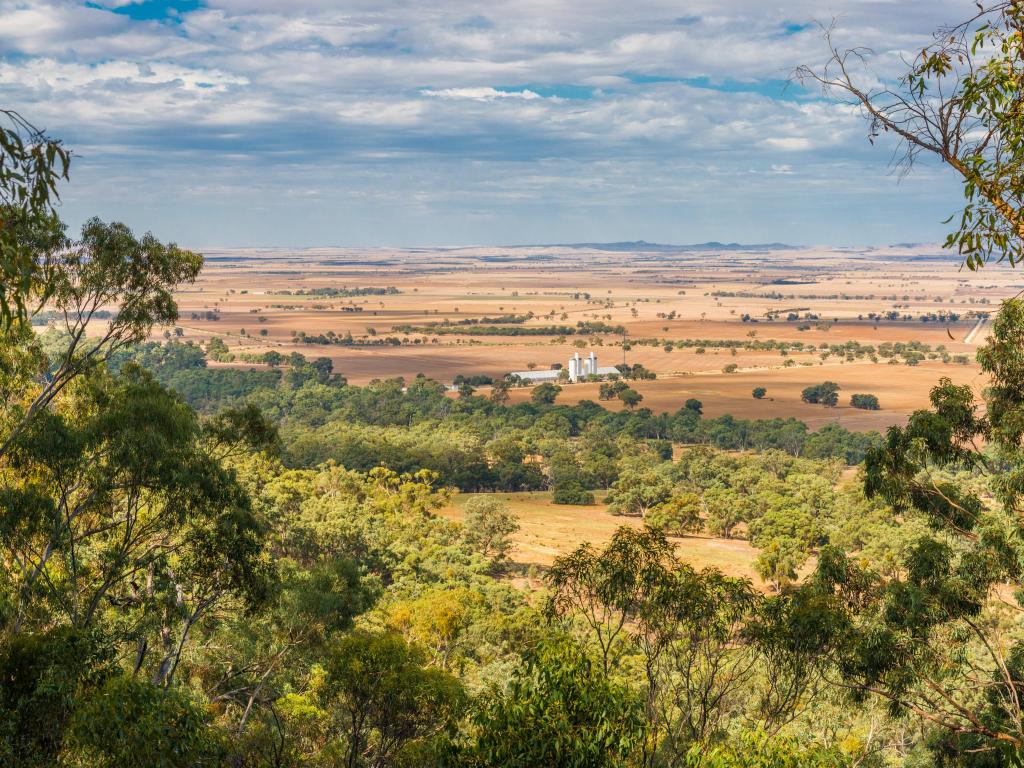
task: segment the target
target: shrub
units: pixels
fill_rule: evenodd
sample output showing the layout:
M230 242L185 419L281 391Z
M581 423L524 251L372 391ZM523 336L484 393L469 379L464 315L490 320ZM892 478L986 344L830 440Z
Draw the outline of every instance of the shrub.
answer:
M587 490L576 480L568 480L564 482L555 484L553 491L553 496L552 500L554 504L565 505L591 505L595 503L595 499L594 494Z
M766 396L767 392L766 387L757 387L752 390L752 397L755 399L762 399Z
M870 394L852 394L850 402L851 406L855 408L867 410L880 410L880 405L877 396Z
M839 385L833 382L827 381L820 384L808 387L802 391L801 398L804 402L815 404L819 403L828 407L835 407L838 403L838 397Z
M547 382L536 386L531 394L531 399L534 404L541 405L548 405L553 404L561 391L561 387Z
M627 388L617 393L618 399L622 401L626 408L630 410L634 408L643 400L643 396L635 390L631 388Z

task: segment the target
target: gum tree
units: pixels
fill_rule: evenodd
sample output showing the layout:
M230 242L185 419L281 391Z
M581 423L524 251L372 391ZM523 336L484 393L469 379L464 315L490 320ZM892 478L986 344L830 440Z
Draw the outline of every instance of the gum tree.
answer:
M905 173L922 157L935 157L961 177L965 201L962 211L949 218L956 228L947 236L946 247L958 249L967 267L975 271L992 259L1016 265L1024 258L1024 117L1022 101L1024 6L1019 0L1001 0L997 2L975 2L976 13L964 22L936 30L932 43L921 50L894 80L869 71L874 52L864 47L842 48L836 45L834 26L824 30L830 56L823 66L800 66L793 74L797 82L819 86L826 96L858 109L868 122L871 143L883 133L898 139L895 162Z
M14 110L0 109L0 330L6 330L16 322L25 322L31 313L32 299L47 296L50 285L47 279L56 247L59 243L59 227L53 207L59 198L57 188L59 182L68 178L71 154L59 141L51 138Z

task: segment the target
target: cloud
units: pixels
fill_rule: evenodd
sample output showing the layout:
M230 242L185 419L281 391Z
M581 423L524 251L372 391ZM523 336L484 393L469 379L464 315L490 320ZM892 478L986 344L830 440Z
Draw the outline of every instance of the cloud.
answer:
M779 85L796 64L821 60L824 50L810 22L840 16L840 38L878 50L870 78L887 77L899 70L901 52L918 48L936 26L964 15L962 0L910 5L852 0L790 0L783 9L757 0L690 0L682 17L677 0L568 0L558 3L515 0L486 7L463 0L427 4L388 0L205 0L0 0L0 82L6 101L72 145L79 155L65 213L84 218L89 204L125 208L143 227L182 226L179 239L208 232L238 241L268 225L249 214L302 199L325 207L281 217L282 237L320 239L342 220L353 225L327 241L387 239L395 231L398 212L409 214L408 234L450 232L449 241L478 238L501 227L478 231L465 221L516 219L520 241L568 227L587 240L586 225L620 226L622 236L667 239L665 205L703 206L717 200L750 226L774 227L780 219L748 196L756 194L800 204L807 188L825 189L830 175L844 174L845 194L889 194L888 153L868 147L856 112L795 88L783 96ZM842 230L835 218L858 207L847 203L831 215L829 232ZM190 207L197 188L217 206ZM918 202L921 222L932 222L933 207ZM851 167L871 183L849 185ZM707 232L707 239L738 239L728 232ZM141 187L178 206L162 205ZM762 239L787 239L775 229Z
M776 138L767 138L762 141L763 146L773 149L777 149L789 152L806 150L812 148L812 143L809 139L802 137L780 137Z
M508 99L535 100L543 98L538 94L528 89L518 90L499 90L492 87L475 87L471 88L449 88L438 90L424 89L420 92L426 96L438 97L444 99L466 99L478 101L492 101L498 99ZM557 97L551 97L551 100L558 100Z

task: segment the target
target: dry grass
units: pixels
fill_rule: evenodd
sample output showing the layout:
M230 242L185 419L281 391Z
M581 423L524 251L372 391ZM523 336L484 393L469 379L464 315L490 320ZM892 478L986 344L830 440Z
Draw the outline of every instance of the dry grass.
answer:
M521 528L514 538L513 562L521 566L548 567L555 558L587 542L599 547L608 542L619 526L642 527L642 521L637 518L616 516L609 513L606 505L600 503L589 506L554 505L549 492L529 492L525 493L502 493L493 495L506 503L519 519ZM752 567L758 553L747 541L736 539L722 539L703 536L672 537L681 558L696 568L714 567L729 575L747 578L760 586L765 587ZM475 494L460 494L439 514L450 519L461 520L463 506Z

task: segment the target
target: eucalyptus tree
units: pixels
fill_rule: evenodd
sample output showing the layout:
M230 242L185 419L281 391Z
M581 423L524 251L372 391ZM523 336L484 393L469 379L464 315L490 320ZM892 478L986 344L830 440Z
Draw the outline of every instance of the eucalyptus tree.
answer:
M46 289L33 310L47 309L64 343L52 359L45 359L31 326L18 322L0 333L0 358L5 363L0 369L0 459L36 415L50 405L70 382L130 345L143 340L153 327L173 323L179 315L172 291L181 283L194 281L202 266L202 257L172 244L164 245L149 233L138 239L126 225L92 219L84 224L78 241L64 240L59 255L49 264Z
M907 171L924 155L936 158L960 175L966 202L960 214L949 217L957 228L947 236L946 247L958 249L969 269L976 270L993 258L1017 265L1024 257L1024 113L1021 88L1024 75L1024 46L1020 45L1024 24L1024 5L1018 0L977 0L972 17L936 31L932 42L911 59L895 79L869 71L874 52L865 47L843 48L836 44L834 25L824 32L830 56L823 66L801 66L793 73L796 81L820 86L826 95L860 110L868 122L871 143L883 133L896 138L899 144L895 157L900 170Z
M827 547L822 553L816 573L804 590L820 596L831 617L835 682L862 696L880 697L897 713L912 714L946 734L946 744L963 759L988 753L1009 764L1024 765L1024 524L1021 515L1024 504L1024 300L1007 300L993 322L991 339L977 354L982 370L991 377L979 403L971 387L943 379L931 392L931 409L914 412L906 426L890 428L885 445L868 453L865 482L868 495L881 498L904 520L922 519L929 527L906 549L898 569L885 573Z
M48 278L54 253L59 242L60 228L53 207L59 199L57 184L68 177L72 153L58 141L50 137L17 112L9 109L0 109L0 330L8 330L13 324L26 322L32 313L32 302L46 297L51 288Z

